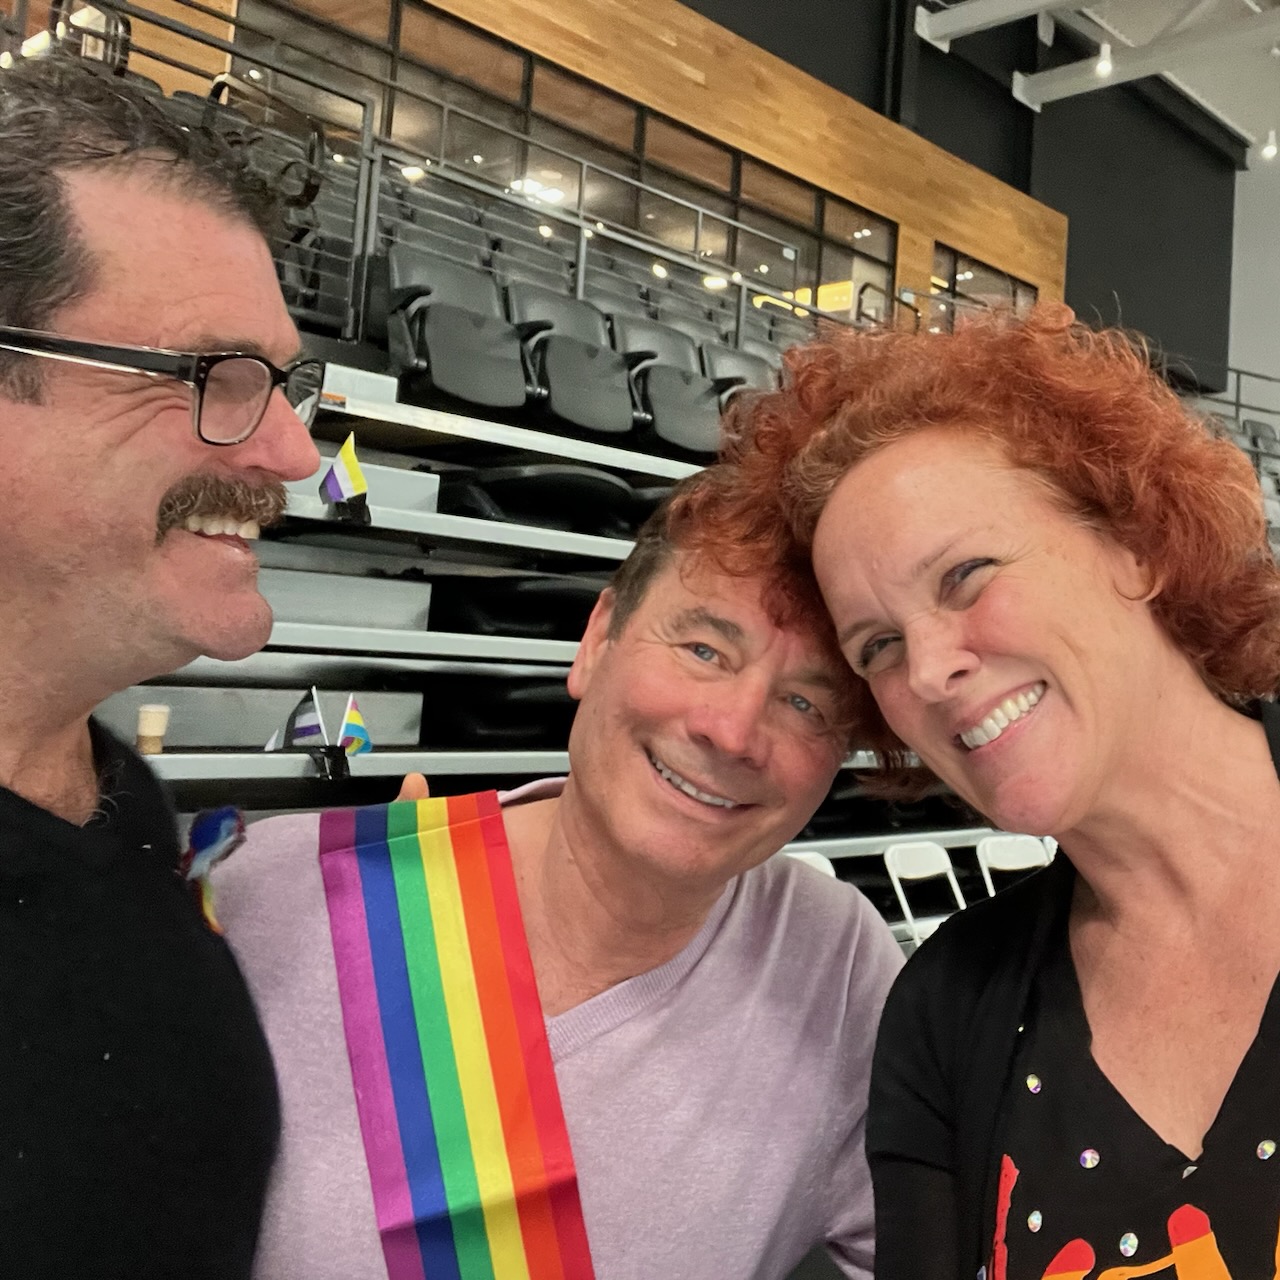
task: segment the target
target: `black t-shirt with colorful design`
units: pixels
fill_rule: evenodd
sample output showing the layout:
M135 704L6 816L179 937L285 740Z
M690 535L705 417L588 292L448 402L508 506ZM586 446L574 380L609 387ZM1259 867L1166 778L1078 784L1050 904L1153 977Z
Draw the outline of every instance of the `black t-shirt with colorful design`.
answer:
M1194 1161L1161 1139L1133 1110L1092 1059L1089 1029L1064 927L1050 950L1024 1028L1006 1103L996 1234L990 1280L1127 1280L1145 1275L1167 1280L1277 1280L1280 1275L1280 984L1273 990L1258 1031L1204 1141L1204 1150Z

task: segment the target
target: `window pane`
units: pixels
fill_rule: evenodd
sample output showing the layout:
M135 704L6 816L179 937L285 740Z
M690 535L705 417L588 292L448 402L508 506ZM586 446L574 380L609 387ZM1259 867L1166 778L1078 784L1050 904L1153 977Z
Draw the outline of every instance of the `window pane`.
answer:
M645 237L655 240L679 252L690 255L694 254L697 225L697 216L695 210L648 191L640 191L640 230Z
M741 199L807 227L815 226L816 194L815 189L744 157L741 167Z
M825 238L848 246L863 254L885 263L893 263L896 249L896 229L892 223L833 196L826 196L824 200L823 233Z
M731 189L733 165L732 154L727 150L653 114L647 117L645 132L645 158L666 168L693 178L726 193Z
M393 142L420 156L441 158L443 108L436 104L424 101L399 91L395 97L391 135Z
M854 319L878 322L888 319L892 309L892 271L887 265L857 255L854 259L852 281Z
M496 186L509 187L523 176L523 144L516 138L480 121L457 114L451 114L446 118L443 154L445 163Z
M589 165L599 167L627 177L636 178L639 168L634 157L586 138L570 130L535 117L530 121L529 134L531 138L571 157L587 161Z
M874 323L881 321L889 314L892 274L889 267L826 242L822 247L821 281L817 290L816 307L825 312L863 322ZM796 291L796 302L808 304L813 300L809 288L801 288Z
M956 253L942 244L935 244L932 273L932 283L934 291L942 291L953 293L956 287Z
M584 194L584 212L589 218L626 229L639 229L641 222L639 203L639 188L596 170L588 169Z
M406 2L401 13L400 50L416 59L449 75L458 77L516 104L522 101L526 57L493 39L449 19L441 14Z
M818 279L819 240L816 236L752 210L743 209L740 220L782 243L774 243L746 232L739 232L739 248L737 264L744 272L765 276L778 289L812 288ZM761 266L768 266L768 271L760 271Z
M634 150L637 112L635 106L591 84L544 64L535 64L531 108L539 114L578 130L587 130L591 136L629 153Z
M576 210L578 206L581 167L570 159L536 146L530 145L524 148L523 172L510 184L512 189L535 203L568 210Z
M957 294L976 301L987 306L1010 306L1013 302L1013 282L1008 275L971 258L960 256L956 261L955 287Z
M355 43L335 36L332 28L309 22L259 0L239 0L234 7L237 22L249 22L255 27L312 53L333 56L335 47L342 49L342 58L350 65L358 58ZM337 4L321 3L317 0L303 0L293 7L310 13L344 32L354 32L382 45L387 44L390 31L390 15L387 0L362 0L358 3ZM146 7L157 13L161 12L153 1ZM215 8L227 5L226 0Z

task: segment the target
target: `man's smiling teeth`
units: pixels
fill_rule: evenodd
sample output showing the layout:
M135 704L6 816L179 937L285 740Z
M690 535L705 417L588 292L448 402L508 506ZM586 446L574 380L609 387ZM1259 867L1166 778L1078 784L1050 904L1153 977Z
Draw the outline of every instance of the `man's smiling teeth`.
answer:
M994 741L1011 725L1028 713L1040 700L1047 686L1042 681L1029 691L1007 699L997 707L978 725L960 735L960 740L971 750Z
M729 809L738 807L737 802L701 791L666 766L655 757L649 756L650 760L657 772L667 781L685 794L707 805Z
M211 536L223 535L236 536L248 540L257 540L260 535L260 524L255 521L238 522L231 517L207 516L188 516L183 527L189 532Z

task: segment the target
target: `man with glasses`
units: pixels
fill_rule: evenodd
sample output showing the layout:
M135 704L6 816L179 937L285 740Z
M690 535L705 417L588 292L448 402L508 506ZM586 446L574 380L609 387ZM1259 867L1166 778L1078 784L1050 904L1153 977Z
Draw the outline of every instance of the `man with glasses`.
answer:
M284 481L310 476L320 462L308 431L323 370L303 358L271 262L272 197L227 144L203 129L187 131L121 83L59 58L0 71L0 448L7 498L0 570L0 1076L0 1274L25 1277L247 1277L280 1120L273 1068L253 1007L231 953L203 921L176 874L179 853L173 815L155 779L135 755L89 719L105 696L205 655L234 660L258 650L270 635L271 611L257 589L252 539L285 510Z

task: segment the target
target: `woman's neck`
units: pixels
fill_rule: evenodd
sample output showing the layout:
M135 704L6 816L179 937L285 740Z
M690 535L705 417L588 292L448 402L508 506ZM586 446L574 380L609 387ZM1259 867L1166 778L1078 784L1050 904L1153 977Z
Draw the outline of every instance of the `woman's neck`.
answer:
M1084 882L1077 896L1077 909L1104 919L1150 922L1164 931L1213 917L1240 892L1259 867L1273 867L1275 845L1280 842L1280 788L1262 725L1204 693L1161 708L1145 742L1130 754L1130 766L1117 771L1106 804L1059 838Z

